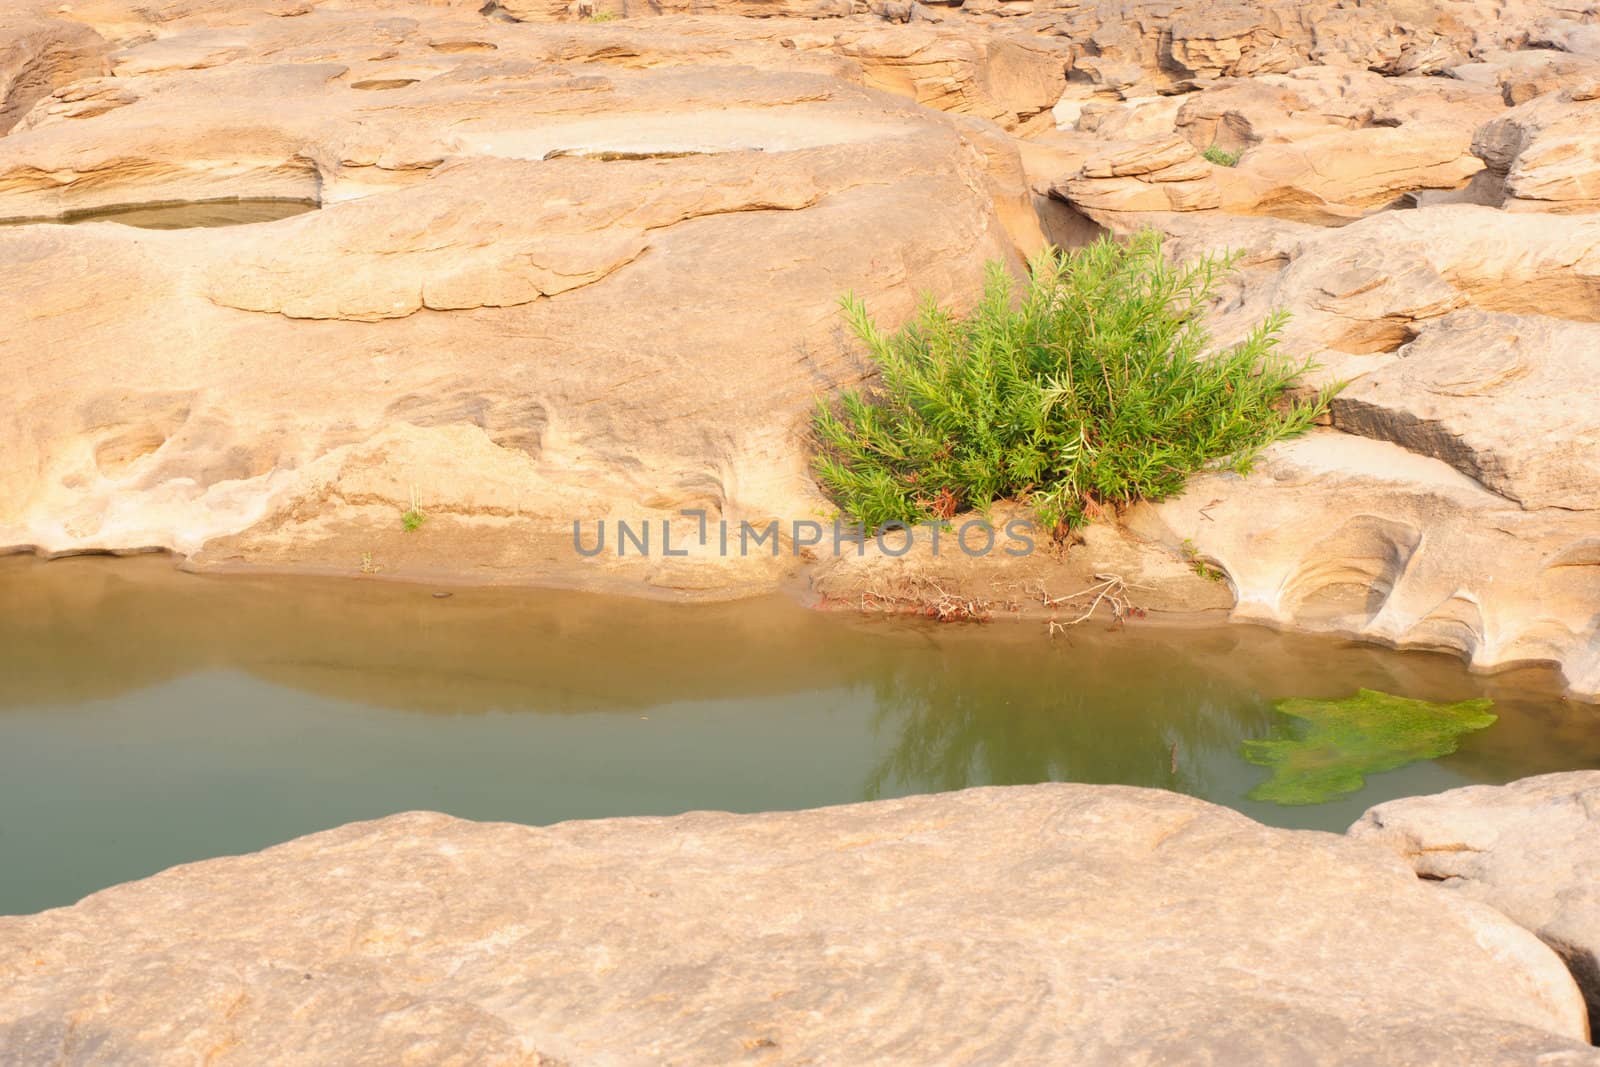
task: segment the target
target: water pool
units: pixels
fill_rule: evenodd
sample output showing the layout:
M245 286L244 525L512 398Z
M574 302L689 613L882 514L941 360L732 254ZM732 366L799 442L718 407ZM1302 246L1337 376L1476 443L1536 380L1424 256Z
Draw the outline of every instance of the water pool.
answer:
M1198 795L1276 825L1341 830L1371 804L1393 797L1600 764L1600 709L1563 700L1554 673L1531 669L1475 678L1451 657L1395 652L1248 627L1084 626L1051 639L1040 624L953 625L815 614L781 598L720 605L675 605L551 591L459 589L450 594L375 581L191 576L152 556L132 559L0 560L0 914L37 911L180 862L248 851L342 823L421 807L470 818L543 824L567 819L716 809L746 811L807 807L976 785L1065 780L1161 787ZM1345 697L1361 686L1440 702L1491 696L1499 722L1462 739L1457 753L1370 777L1360 792L1329 803L1289 807L1247 798L1268 772L1242 759L1241 742L1283 730L1278 697Z

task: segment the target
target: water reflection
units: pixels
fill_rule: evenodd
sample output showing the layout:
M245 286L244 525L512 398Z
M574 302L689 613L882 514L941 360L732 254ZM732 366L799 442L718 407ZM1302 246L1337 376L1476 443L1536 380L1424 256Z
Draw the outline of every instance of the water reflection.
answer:
M883 754L866 782L867 797L1049 780L1136 785L1177 790L1238 808L1266 823L1340 830L1375 802L1477 782L1502 782L1534 774L1600 765L1600 708L1560 700L1558 683L1547 671L1521 670L1487 678L1470 676L1449 656L1386 653L1369 647L1237 627L1203 631L1148 629L1129 637L1084 631L1074 634L1069 647L1036 638L1020 645L990 630L981 641L939 640L940 653L881 666L873 683L873 728ZM1268 773L1241 760L1241 740L1273 736L1287 725L1273 704L1288 697L1330 699L1349 696L1362 687L1443 703L1490 696L1500 720L1488 730L1462 738L1459 750L1446 758L1369 777L1368 785L1352 797L1305 809L1252 801L1247 795Z
M1057 649L1054 655L1019 657L1017 648L978 648L969 654L887 671L876 681L874 727L889 749L867 783L867 795L947 790L985 784L1021 784L1045 781L1114 782L1205 794L1210 763L1229 757L1240 739L1265 729L1269 708L1264 700L1203 669L1190 651L1171 641L1163 641L1159 669L1153 670L1146 650L1129 643L1103 643L1088 657Z

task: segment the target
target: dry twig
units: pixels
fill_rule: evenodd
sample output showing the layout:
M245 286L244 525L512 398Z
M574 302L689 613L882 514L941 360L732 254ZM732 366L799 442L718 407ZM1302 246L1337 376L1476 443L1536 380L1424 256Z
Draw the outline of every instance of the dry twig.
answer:
M1094 574L1095 583L1084 590L1058 597L1050 597L1041 582L1039 593L1041 604L1048 608L1088 600L1088 607L1075 617L1064 623L1054 619L1050 620L1049 631L1051 635L1092 618L1103 603L1110 607L1113 619L1113 627L1121 625L1127 617L1143 617L1144 611L1132 603L1129 591L1132 587L1118 574Z
M908 587L905 592L887 592L874 588L865 589L861 595L861 608L862 612L891 610L906 611L927 616L941 622L974 621L988 621L992 616L990 603L984 599L951 593L937 583L927 579L913 578L906 583Z

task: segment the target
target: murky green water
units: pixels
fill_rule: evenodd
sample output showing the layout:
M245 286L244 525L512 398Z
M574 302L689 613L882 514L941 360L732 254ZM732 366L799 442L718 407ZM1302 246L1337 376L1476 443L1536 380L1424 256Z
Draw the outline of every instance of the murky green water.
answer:
M5 219L0 225L23 225L44 222L74 224L107 221L138 228L162 230L224 227L274 221L315 210L316 202L287 199L233 199L120 207L71 212L58 220L24 219Z
M1124 783L1190 792L1276 824L1341 829L1380 799L1600 763L1600 709L1560 700L1551 675L1533 670L1475 680L1448 657L1394 653L1241 627L1187 630L1147 625L1115 634L1086 626L1051 641L1037 625L953 626L815 615L784 601L689 607L558 593L462 590L447 598L380 582L193 577L153 559L0 560L0 914L39 910L179 862L246 851L348 821L425 807L472 818L542 823L594 816L805 807L981 784L1064 780ZM1501 719L1445 758L1372 777L1358 795L1316 807L1278 807L1245 799L1268 772L1242 759L1239 742L1272 732L1276 697L1343 697L1361 686L1436 701L1492 696Z

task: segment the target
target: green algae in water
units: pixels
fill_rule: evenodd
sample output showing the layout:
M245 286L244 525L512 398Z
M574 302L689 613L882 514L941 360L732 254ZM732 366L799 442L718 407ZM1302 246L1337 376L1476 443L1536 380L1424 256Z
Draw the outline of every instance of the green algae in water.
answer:
M1404 698L1364 688L1351 697L1337 700L1284 699L1274 704L1277 711L1291 720L1286 729L1294 736L1242 742L1243 756L1249 762L1272 769L1272 776L1249 793L1251 799L1287 805L1319 804L1357 791L1364 785L1365 776L1456 752L1460 735L1490 726L1498 717L1489 711L1494 702L1485 698L1442 704Z

